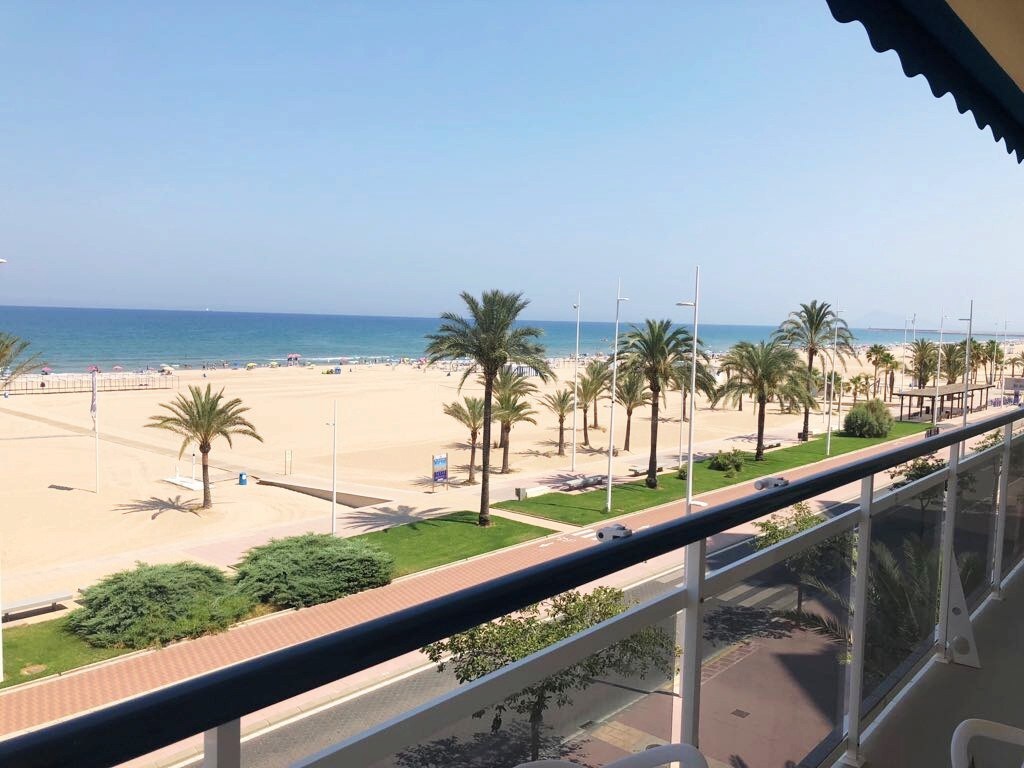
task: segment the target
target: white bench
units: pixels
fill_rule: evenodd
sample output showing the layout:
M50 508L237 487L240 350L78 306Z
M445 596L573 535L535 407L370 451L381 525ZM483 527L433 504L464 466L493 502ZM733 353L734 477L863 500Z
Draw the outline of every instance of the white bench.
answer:
M4 605L1 610L3 618L13 614L22 613L36 609L48 607L55 611L59 604L72 600L73 594L65 592L18 601Z
M576 490L602 484L606 481L606 475L591 475L572 479L565 482L565 487L569 490Z
M628 471L635 477L643 474L647 474L648 470L648 466L632 465L628 467ZM660 464L656 466L656 472L662 472L664 467Z
M517 499L524 500L537 497L551 492L552 489L548 486L544 485L528 488L516 488L515 491Z

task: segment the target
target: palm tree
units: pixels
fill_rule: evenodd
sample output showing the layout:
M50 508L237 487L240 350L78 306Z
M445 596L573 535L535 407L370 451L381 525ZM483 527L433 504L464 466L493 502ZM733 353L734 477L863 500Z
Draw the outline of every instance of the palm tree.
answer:
M469 465L469 473L468 484L475 484L475 459L478 440L484 417L484 406L482 398L466 396L463 403L456 401L443 406L444 413L454 418L470 430L471 453Z
M744 395L752 396L757 404L757 441L754 460L764 460L764 435L766 404L780 396L785 400L795 400L808 409L816 405L808 387L809 372L800 365L798 354L781 339L775 338L770 341L756 343L740 342L733 346L726 355L727 363L736 374L720 387L718 399L735 400Z
M937 356L937 346L934 342L924 339L916 339L909 345L908 360L908 373L912 376L915 386L922 388L926 387L929 381L936 374Z
M1019 354L1009 358L1006 363L1011 365L1011 377L1016 377L1016 366L1021 365L1024 369L1024 355Z
M876 343L870 346L866 354L866 358L869 363L873 365L873 385L874 395L877 399L879 385L878 378L879 369L882 367L884 358L888 351L884 345Z
M965 361L965 346L961 343L944 343L941 349L942 363L942 373L946 379L946 384L952 384L962 379L964 373Z
M630 450L631 420L633 412L636 408L646 405L650 402L650 394L647 388L647 383L640 372L634 369L629 369L623 373L622 377L617 379L616 386L616 401L624 407L627 417L623 450L627 452Z
M545 382L552 373L544 357L544 348L535 340L543 334L540 328L515 325L517 318L529 303L520 293L506 293L496 290L484 292L480 300L465 291L460 294L470 313L468 319L453 313L443 313L438 331L427 336L428 342L426 350L429 361L469 359L471 363L462 377L461 386L472 372L479 369L484 381L484 416L482 442L481 495L478 521L481 526L490 526L489 499L490 457L493 385L498 374L509 362L533 367Z
M525 398L513 393L503 392L495 397L495 406L493 416L501 424L503 456L501 472L506 475L509 471L510 433L515 423L526 422L537 424L533 417L537 414Z
M495 378L493 387L495 400L504 398L506 402L525 397L536 393L537 387L529 381L526 375L515 371L511 366L505 366ZM503 423L499 438L498 447L504 448L508 435L508 430Z
M263 438L256 432L254 426L241 415L249 410L238 397L224 402L224 389L214 394L211 385L207 384L205 391L196 385L189 385L189 397L179 394L174 402L160 404L170 415L153 415L145 426L168 430L184 438L179 453L179 459L190 444L196 444L201 454L203 486L203 509L211 509L212 501L209 474L209 456L214 438L223 436L232 447L232 436L242 435L263 442Z
M37 368L39 363L39 355L24 356L31 343L11 334L0 332L0 391L4 390L17 378Z
M684 421L688 420L687 402L691 380L691 366L693 357L692 342L692 335L687 330L689 351L674 369L676 374L674 384L681 391L682 401L682 417ZM697 390L702 393L709 399L713 399L717 390L717 383L707 364L708 359L706 353L701 347L701 343L698 338L697 373L696 382Z
M982 361L984 362L986 370L986 383L993 384L996 378L996 371L998 366L1002 365L1003 359L1003 355L1002 350L998 341L993 338L984 342L979 346L982 353Z
M611 367L609 362L595 359L590 361L587 365L579 384L581 391L585 393L587 402L593 405L593 428L599 428L598 417L598 404L600 399L605 396L610 387L611 377ZM585 396L581 394L581 400Z
M894 390L895 380L895 372L899 370L900 364L892 352L887 351L881 360L880 366L884 372L883 381L883 399L887 401L891 399Z
M565 456L564 426L566 418L573 410L573 389L567 388L552 393L546 394L541 401L557 418L559 431L558 444L558 456Z
M776 337L791 348L803 351L807 358L807 372L813 371L815 356L830 349L835 340L837 347L835 351L837 357L836 364L843 360L845 356L855 354L852 344L853 338L845 320L841 319L829 303L815 300L807 304L801 304L799 310L792 312L775 333ZM804 408L803 439L808 439L811 404L814 399L812 395L807 400ZM808 378L808 387L812 386ZM809 389L808 394L813 395Z
M849 382L851 386L853 395L853 404L855 405L858 400L858 395L863 394L866 401L871 396L871 379L865 374L859 374L852 377Z
M657 448L659 417L659 402L664 388L677 378L677 367L684 359L691 345L691 334L683 327L673 327L670 320L657 321L648 319L642 327L634 326L626 334L622 342L620 353L624 372L631 369L636 370L647 380L651 398L651 417L650 450L646 486L653 489L658 487L657 468Z

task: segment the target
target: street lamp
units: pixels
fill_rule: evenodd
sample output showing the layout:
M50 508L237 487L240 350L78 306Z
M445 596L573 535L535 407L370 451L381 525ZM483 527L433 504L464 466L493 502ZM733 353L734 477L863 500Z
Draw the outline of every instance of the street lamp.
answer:
M937 422L937 414L939 398L939 390L941 374L941 368L943 344L944 320L949 317L944 314L940 317L939 344L937 352L937 368L935 386L935 396L932 408L932 426L935 427Z
M620 310L621 304L629 299L621 296L621 279L617 289L615 324L612 371L611 394L609 426L607 485L607 493L605 511L611 513L612 505L612 462L614 450L614 422L617 374L617 358Z
M692 356L691 364L687 459L686 510L687 515L691 514L693 501L692 497L694 460L694 424L696 375L697 367L700 273L700 269L698 265L695 269L695 284L694 297L692 301L677 302L676 306L693 308ZM679 466L682 466L682 409L681 411Z
M902 358L900 383L901 391L905 389L906 354L908 325L912 319L905 316L904 333L902 349ZM916 312L913 316L913 321L916 335Z
M573 413L572 436L571 471L575 472L576 468L577 426L578 396L578 366L579 362L581 294L579 292L577 302L573 304L573 308L576 312L576 339L574 365Z
M959 320L968 322L968 329L965 346L965 361L964 384L962 407L963 407L962 422L962 427L966 428L967 424L967 397L969 389L969 379L971 364L971 341L973 326L973 300L971 298L969 316L966 318L959 318Z
M336 535L336 516L337 492L337 398L333 402L333 419L329 424L332 428L332 481L331 504L331 532L332 536Z
M837 353L839 317L844 311L838 308L838 301L835 309L833 349L830 372L830 379L827 403L828 416L826 442L826 457L830 456L832 425L832 401L834 396L835 384L835 368Z

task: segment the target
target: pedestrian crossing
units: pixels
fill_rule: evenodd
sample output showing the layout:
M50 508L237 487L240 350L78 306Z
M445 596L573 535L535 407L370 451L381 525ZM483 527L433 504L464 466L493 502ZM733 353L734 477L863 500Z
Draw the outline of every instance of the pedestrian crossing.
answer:
M760 608L776 611L792 610L796 608L797 596L796 586L792 584L766 586L762 585L752 585L746 582L742 582L722 593L709 598L706 602L714 601L719 604L751 609Z

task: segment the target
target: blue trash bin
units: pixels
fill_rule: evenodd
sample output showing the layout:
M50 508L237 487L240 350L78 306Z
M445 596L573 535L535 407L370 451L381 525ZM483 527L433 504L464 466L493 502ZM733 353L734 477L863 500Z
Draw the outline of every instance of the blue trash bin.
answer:
M248 482L248 476L246 472L240 472L238 480L238 484L242 486L247 486Z

